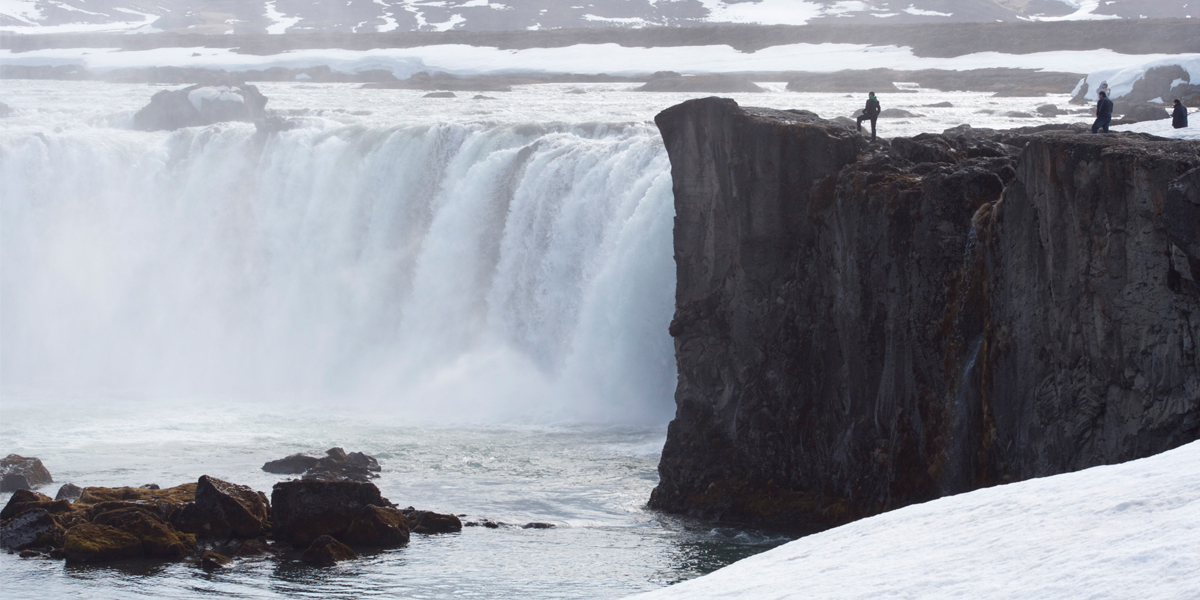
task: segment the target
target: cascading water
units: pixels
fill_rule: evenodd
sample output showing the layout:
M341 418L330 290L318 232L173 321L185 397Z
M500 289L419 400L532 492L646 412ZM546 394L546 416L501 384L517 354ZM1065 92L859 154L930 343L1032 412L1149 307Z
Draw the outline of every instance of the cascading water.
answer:
M297 129L263 136L244 123L158 134L85 127L64 132L0 131L0 364L4 387L133 390L160 393L378 401L427 419L665 420L671 413L675 368L668 326L674 300L670 166L653 126L465 124L381 126L313 121Z

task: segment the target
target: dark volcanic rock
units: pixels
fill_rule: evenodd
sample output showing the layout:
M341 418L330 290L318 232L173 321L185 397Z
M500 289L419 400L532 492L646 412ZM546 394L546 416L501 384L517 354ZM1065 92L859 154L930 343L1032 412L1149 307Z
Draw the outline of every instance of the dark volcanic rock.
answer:
M252 85L243 84L232 86L217 86L195 85L179 90L166 90L156 93L149 104L133 116L133 129L146 131L170 130L194 126L202 126L225 121L254 121L265 117L265 106L268 100Z
M82 488L71 483L66 483L60 487L55 497L56 500L63 500L61 499L73 500L79 498L82 493Z
M452 533L461 531L463 526L461 520L456 515L436 513L428 511L417 510L411 506L402 511L408 521L411 532L421 534L431 534Z
M205 571L211 573L223 569L232 563L232 558L219 553L210 551L205 551L201 557L201 568Z
M25 511L37 508L42 508L44 504L48 504L53 501L46 495L23 488L14 492L3 509L0 509L0 521L5 521L16 516Z
M9 492L21 489L32 489L45 484L54 482L51 475L39 459L22 457L16 454L11 454L0 460L0 492Z
M199 510L228 524L232 535L239 538L253 538L261 536L269 530L270 508L262 495L248 487L227 482L206 475L199 478L196 490L194 507Z
M263 465L262 470L270 473L281 474L302 474L317 464L320 459L319 458L297 453L288 456L282 459L267 462Z
M347 530L360 516L366 506L391 507L381 496L375 484L348 480L301 480L275 483L271 499L273 509L275 541L303 548L322 535L329 535L340 538L344 536Z
M672 164L675 199L676 314L671 324L679 370L676 417L669 427L651 507L716 519L817 529L947 494L1146 456L1200 438L1200 289L1184 270L1195 268L1200 143L1161 140L1137 134L1079 135L1087 127L1067 124L997 132L964 127L868 147L838 125L794 113L740 108L731 100L703 99L672 107L656 117Z
M41 509L35 509L24 512L13 518L4 521L0 528L0 548L11 551L23 550L27 548L38 547L48 548L61 546L65 535L65 531L48 511Z
M370 505L364 507L357 517L346 530L342 539L346 544L379 547L393 547L409 543L409 525L406 516L399 509Z
M330 567L341 561L356 559L358 555L349 547L330 536L324 535L315 539L303 553L301 561L308 565L318 567Z
M361 452L346 453L341 447L328 449L325 457L318 458L300 454L294 454L283 459L268 462L262 467L264 471L275 473L298 474L306 474L306 478L325 479L344 478L365 481L377 476L381 469L376 459Z

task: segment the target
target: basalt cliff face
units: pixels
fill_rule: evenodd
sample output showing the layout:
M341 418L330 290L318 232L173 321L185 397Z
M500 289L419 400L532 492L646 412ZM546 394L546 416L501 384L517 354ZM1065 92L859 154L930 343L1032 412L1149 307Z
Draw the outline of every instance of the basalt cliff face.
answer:
M656 117L672 164L675 199L676 314L671 326L678 361L677 414L670 426L651 507L719 520L818 529L946 494L1146 456L1200 438L1200 143L1162 140L1134 134L1083 135L1077 129L992 131L961 128L870 145L851 129L807 112L741 108L731 100L709 98L676 105Z

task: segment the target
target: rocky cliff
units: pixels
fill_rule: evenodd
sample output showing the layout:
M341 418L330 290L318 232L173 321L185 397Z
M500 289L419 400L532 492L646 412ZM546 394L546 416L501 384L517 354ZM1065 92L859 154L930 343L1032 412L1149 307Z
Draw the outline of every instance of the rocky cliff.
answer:
M656 117L672 164L676 211L677 301L671 329L678 361L677 414L670 426L651 507L721 520L818 529L945 494L1146 456L1200 438L1200 143L1169 141L1135 134L1081 135L1078 130L993 132L966 127L870 145L851 129L806 112L742 108L730 100L709 98L676 105Z

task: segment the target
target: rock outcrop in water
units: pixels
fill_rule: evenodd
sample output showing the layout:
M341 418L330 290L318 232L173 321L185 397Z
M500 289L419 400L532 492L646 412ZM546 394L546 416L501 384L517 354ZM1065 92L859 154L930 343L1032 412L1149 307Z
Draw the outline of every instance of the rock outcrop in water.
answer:
M185 127L202 126L228 121L256 121L266 117L265 109L268 99L253 85L241 84L219 86L195 85L179 90L166 90L156 93L151 99L150 104L138 111L133 118L133 129L146 131L171 130Z
M335 447L326 451L326 456L319 458L297 453L278 460L270 461L263 465L262 471L279 474L302 474L307 478L342 478L360 481L367 481L372 478L377 478L381 468L376 458L361 452L346 453L341 447Z
M670 424L651 507L714 519L818 529L947 494L1146 456L1200 438L1200 144L1132 134L1078 135L1080 129L987 131L967 127L869 145L851 130L803 111L741 109L731 100L709 98L674 106L656 117L671 160L675 199L676 315L671 324L679 368L676 417Z
M39 459L32 457L25 457L15 454L11 454L0 460L0 492L9 492L21 489L31 490L39 486L53 482L52 476Z

